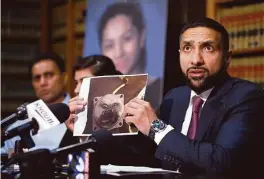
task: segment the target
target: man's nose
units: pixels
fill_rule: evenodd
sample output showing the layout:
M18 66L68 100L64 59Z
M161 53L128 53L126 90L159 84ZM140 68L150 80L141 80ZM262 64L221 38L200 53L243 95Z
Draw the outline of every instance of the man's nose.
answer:
M43 86L47 84L47 79L43 76L41 76L39 82L41 86Z
M204 63L204 61L202 53L199 49L198 49L194 51L192 57L191 61L192 65L199 66L203 65Z
M74 88L74 93L77 95L79 95L80 88L81 84L78 83L76 86L75 90Z

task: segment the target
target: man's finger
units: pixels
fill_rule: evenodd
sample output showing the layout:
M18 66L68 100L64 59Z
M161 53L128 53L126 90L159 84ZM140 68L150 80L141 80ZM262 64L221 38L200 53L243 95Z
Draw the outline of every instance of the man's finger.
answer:
M148 105L150 103L148 102L143 100L136 97L137 98L132 98L134 99L130 100L138 104L144 105Z
M80 112L84 110L86 108L82 105L71 105L69 106L71 113Z
M134 125L136 122L136 118L133 116L128 116L124 118L126 119L125 120L127 124L133 123Z
M71 122L74 122L76 117L76 114L70 114L69 118Z
M85 100L77 100L72 103L74 103L78 105L86 105L87 103L87 101Z
M70 99L69 102L73 102L77 100L82 100L84 98L77 96L75 97Z
M140 106L141 105L132 101L131 101L129 102L125 105L125 107L129 107L134 109L138 109Z
M125 111L124 109L125 113L125 116L131 116L132 115L133 116L137 114L138 112L138 110L129 106L125 106Z

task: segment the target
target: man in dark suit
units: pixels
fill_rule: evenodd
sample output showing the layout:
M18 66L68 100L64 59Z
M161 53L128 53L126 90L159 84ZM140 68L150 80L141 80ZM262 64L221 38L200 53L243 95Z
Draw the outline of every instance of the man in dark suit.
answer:
M246 176L248 173L251 178L258 175L256 163L258 159L262 160L261 151L259 145L263 139L261 131L263 117L261 113L263 109L264 101L264 91L260 89L252 83L243 80L230 77L227 72L231 57L231 51L229 51L229 38L226 30L220 23L208 18L196 22L185 26L182 30L180 36L180 64L188 85L171 90L165 97L161 107L160 115L158 118L151 106L148 102L138 99L134 99L125 105L126 116L125 120L129 123L134 123L141 132L154 140L157 144L156 157L162 160L164 168L181 171L190 174L220 174L232 176ZM256 169L251 173L250 167Z

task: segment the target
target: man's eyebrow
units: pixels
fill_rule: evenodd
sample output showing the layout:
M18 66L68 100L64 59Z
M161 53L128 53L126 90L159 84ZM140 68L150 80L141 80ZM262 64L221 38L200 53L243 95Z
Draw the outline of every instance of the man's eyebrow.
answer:
M203 41L197 42L204 45L216 45L217 43L215 41L211 40L205 40L207 41ZM192 40L187 40L183 41L179 44L182 45L189 45L194 44L194 41Z
M185 40L180 43L181 44L185 44L189 45L194 43L194 40Z
M38 74L36 75L32 75L32 78L37 78L41 76L42 75Z
M205 44L216 44L216 42L212 40L208 40L201 43Z
M55 72L51 71L47 71L43 73L44 75L47 74L55 74Z
M81 81L85 78L87 77L85 76L79 79Z

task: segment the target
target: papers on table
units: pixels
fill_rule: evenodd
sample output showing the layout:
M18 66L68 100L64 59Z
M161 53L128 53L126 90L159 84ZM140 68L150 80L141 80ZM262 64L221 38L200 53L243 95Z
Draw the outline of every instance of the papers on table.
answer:
M140 166L122 166L112 165L108 164L110 165L101 165L101 174L106 174L118 176L127 175L144 174L164 174L169 173L180 174L180 172L178 171L174 171L166 170L159 168L142 167Z

